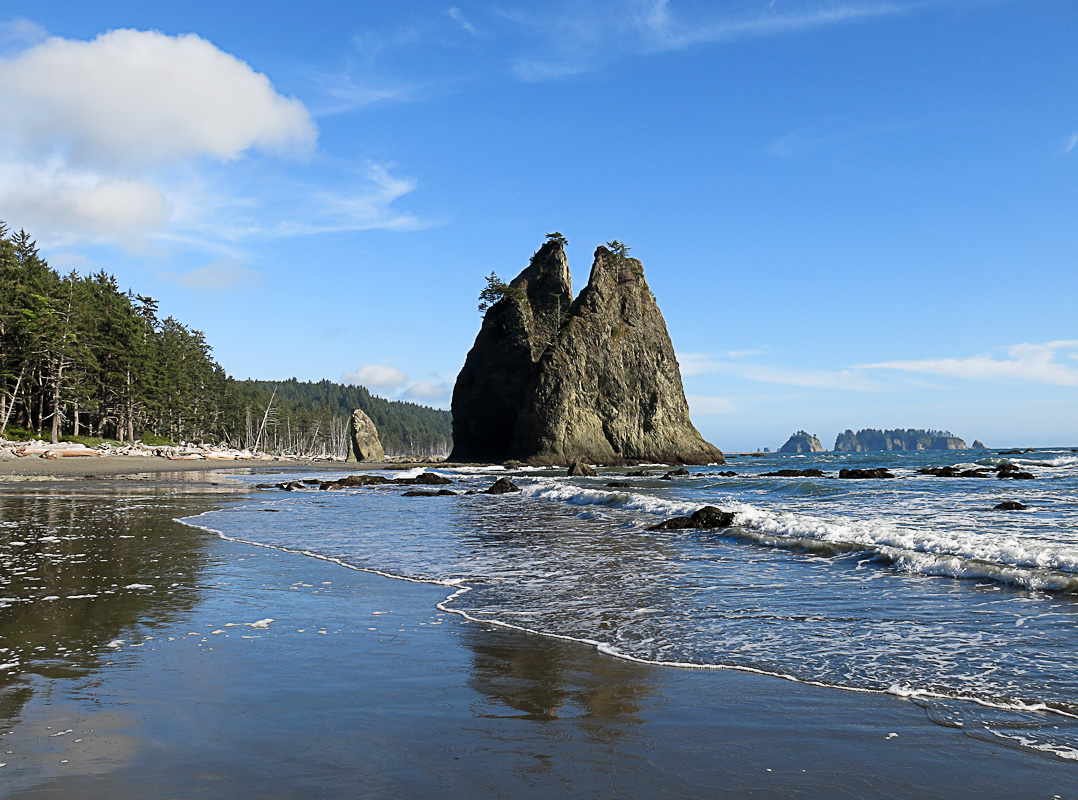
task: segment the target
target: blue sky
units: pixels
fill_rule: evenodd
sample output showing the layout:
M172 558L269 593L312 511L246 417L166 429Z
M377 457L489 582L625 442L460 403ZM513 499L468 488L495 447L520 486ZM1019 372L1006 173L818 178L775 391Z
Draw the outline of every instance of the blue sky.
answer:
M827 447L845 427L933 427L994 446L1078 444L1078 21L1078 5L1068 0L810 0L330 3L231 2L137 3L4 0L0 13L0 219L32 232L55 268L116 273L122 285L159 299L161 311L205 332L220 363L236 377L356 380L381 395L448 407L449 391L481 322L475 305L486 274L514 277L550 230L566 234L577 291L585 285L595 246L617 238L642 260L678 353L695 425L724 450L776 447L800 427L818 434Z

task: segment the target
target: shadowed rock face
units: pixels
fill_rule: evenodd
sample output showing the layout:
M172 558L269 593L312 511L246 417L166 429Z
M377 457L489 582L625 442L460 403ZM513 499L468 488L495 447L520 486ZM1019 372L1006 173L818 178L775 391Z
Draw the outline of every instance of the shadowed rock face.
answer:
M510 286L523 292L523 299L507 299L493 305L486 313L481 329L455 384L452 401L454 448L450 460L499 462L515 457L512 445L518 417L532 392L537 366L545 350L556 337L563 317L569 310L572 300L571 277L563 246L549 241L533 257L529 266L511 282Z
M506 298L491 308L458 380L453 396L454 444L453 460L524 460L532 463L611 462L638 460L686 463L723 463L722 452L702 439L691 423L678 366L665 323L636 259L616 256L604 247L597 248L589 284L572 304L569 271L562 246L551 241L538 252L529 267L510 284L525 291L525 299Z

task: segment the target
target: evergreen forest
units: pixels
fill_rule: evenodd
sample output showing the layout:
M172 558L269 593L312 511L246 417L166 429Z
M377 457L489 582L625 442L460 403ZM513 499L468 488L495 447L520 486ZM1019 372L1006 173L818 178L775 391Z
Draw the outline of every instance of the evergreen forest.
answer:
M16 438L139 440L149 444L203 442L313 456L344 456L351 410L361 408L375 423L387 455L446 455L452 445L450 412L372 396L364 387L319 382L234 380L213 360L211 347L202 334L171 317L160 319L157 300L120 289L115 278L103 271L92 275L58 274L40 255L35 241L23 230L12 232L0 221L0 437Z

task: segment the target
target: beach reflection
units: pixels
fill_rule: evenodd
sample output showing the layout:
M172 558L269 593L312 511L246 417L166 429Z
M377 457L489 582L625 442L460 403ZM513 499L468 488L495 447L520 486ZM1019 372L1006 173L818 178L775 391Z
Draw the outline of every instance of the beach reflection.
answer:
M153 629L190 610L202 595L197 580L206 563L205 534L172 520L208 508L207 500L174 497L160 489L105 489L98 491L64 486L5 491L0 497L0 728L8 729L33 695L34 677L77 678L118 657L118 646L108 644L124 638L128 646L153 636Z
M511 716L538 721L567 720L575 723L585 732L607 739L628 735L640 723L647 699L657 692L652 682L654 670L602 655L584 645L480 625L462 627L461 640L473 653L468 685L484 697L484 703L474 711L479 717Z

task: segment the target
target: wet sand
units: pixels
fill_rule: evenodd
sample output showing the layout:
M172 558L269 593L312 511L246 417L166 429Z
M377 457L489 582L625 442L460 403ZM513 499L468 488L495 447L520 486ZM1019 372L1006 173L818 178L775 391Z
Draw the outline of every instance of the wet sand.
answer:
M750 674L655 668L606 657L586 646L468 622L434 608L445 588L392 580L306 557L233 542L171 521L236 498L224 480L206 480L24 482L0 484L0 543L27 543L7 550L7 564L31 564L26 547L51 548L51 570L9 575L1 595L35 592L36 601L0 609L0 646L18 650L19 666L0 675L0 796L16 798L214 797L229 798L431 798L1030 797L1078 797L1078 766L997 746L930 722L920 707L903 699L818 688ZM60 542L38 544L50 531Z

